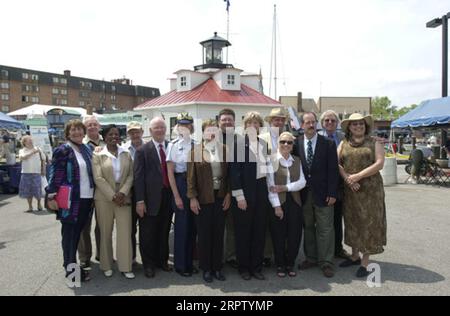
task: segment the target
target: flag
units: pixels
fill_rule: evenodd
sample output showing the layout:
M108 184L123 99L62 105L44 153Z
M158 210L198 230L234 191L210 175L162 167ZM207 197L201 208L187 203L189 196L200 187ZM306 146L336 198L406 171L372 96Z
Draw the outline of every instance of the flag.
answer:
M225 3L226 1L226 10L229 11L230 1L228 0L224 0Z

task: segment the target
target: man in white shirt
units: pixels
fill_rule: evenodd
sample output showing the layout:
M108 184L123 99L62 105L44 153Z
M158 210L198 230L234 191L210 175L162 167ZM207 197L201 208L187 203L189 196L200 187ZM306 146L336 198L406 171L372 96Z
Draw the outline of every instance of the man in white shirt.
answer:
M168 265L169 251L169 234L171 225L172 213L171 203L172 195L167 171L166 150L168 143L165 139L167 128L164 119L160 117L154 117L150 123L150 132L152 136L152 140L140 147L136 152L134 160L134 189L136 200L136 211L139 216L139 235L140 249L145 276L151 279L155 274L155 268L160 268L164 271L168 272L173 269Z

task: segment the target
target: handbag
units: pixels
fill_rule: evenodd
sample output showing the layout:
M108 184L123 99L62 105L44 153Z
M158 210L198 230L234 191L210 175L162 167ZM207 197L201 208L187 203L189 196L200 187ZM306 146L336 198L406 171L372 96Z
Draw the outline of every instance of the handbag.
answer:
M45 206L48 210L53 211L59 211L59 209L70 209L71 205L71 201L72 187L71 185L61 185L58 190L57 195L50 199L46 193L45 198Z

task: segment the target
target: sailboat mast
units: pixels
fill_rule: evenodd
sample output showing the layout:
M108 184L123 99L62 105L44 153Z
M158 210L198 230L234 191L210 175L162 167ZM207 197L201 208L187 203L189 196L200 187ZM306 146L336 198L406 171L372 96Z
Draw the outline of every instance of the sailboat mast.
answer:
M277 100L277 33L276 35L277 31L276 24L277 26L276 19L276 4L274 4L274 15L273 26L274 50L273 49L274 55L274 99Z

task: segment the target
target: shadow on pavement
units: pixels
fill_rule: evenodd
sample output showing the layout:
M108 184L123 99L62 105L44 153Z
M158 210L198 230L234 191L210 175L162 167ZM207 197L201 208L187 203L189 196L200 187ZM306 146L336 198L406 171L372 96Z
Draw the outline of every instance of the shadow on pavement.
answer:
M134 271L136 276L135 280L127 280L116 269L113 277L109 278L104 277L96 262L91 273L92 280L82 284L81 288L74 289L74 295L130 295L134 291L139 291L138 295L142 295L142 291L156 289L187 286L185 295L196 295L191 286L207 287L213 290L220 290L224 295L240 293L249 295L268 294L280 295L284 294L289 295L286 291L297 290L310 290L314 292L332 294L332 284L349 285L356 281L366 281L355 276L357 267L345 269L337 268L335 278L326 279L318 268L300 272L296 277L278 278L273 268L263 270L267 280L263 281L255 280L245 281L240 278L236 270L228 267L223 270L228 280L221 282L216 280L207 286L203 281L201 272L185 279L174 272L168 273L157 269L155 278L149 279L144 276L142 265L138 266ZM446 280L443 276L435 272L415 266L388 262L370 261L381 266L381 283L388 281L413 284L424 284L440 282ZM204 289L197 290L204 293ZM179 289L173 291L180 293Z

